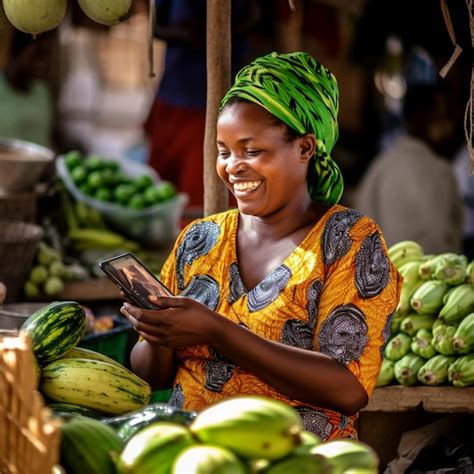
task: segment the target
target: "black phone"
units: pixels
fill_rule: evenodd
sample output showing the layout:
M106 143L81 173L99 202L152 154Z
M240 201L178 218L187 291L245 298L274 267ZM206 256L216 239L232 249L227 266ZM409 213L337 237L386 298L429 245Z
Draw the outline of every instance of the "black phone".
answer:
M148 300L149 295L166 296L173 296L170 290L156 278L154 274L136 257L130 253L125 253L100 262L99 266L110 279L116 284L129 300L139 307L146 309L153 309L157 308Z

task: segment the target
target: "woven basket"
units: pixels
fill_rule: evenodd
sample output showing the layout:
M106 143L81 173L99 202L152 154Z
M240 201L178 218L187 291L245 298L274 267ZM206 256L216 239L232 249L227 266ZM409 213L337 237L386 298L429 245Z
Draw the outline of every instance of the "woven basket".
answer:
M6 285L7 289L6 303L15 302L25 281L34 259L38 244L44 233L42 228L34 224L21 222L0 222L0 280Z
M10 222L14 221L33 222L36 220L37 210L37 193L22 193L20 194L0 194L0 221L5 221Z
M33 360L33 352L30 338L22 333L18 335L0 332L0 474L51 474L55 465L59 462L60 430L61 423L44 404L42 397L36 389L37 376Z

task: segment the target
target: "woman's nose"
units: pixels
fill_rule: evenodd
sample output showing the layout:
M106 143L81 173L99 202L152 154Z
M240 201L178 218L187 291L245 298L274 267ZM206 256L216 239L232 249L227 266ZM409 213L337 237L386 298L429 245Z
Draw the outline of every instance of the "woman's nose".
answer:
M226 168L227 173L230 174L237 174L241 171L245 169L245 161L238 156L239 155L232 154L227 161Z

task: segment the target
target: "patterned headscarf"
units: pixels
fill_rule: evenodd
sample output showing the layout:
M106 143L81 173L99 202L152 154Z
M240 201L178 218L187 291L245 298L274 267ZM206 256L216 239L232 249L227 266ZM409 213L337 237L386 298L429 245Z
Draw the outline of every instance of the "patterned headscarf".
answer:
M314 133L316 137L316 151L308 169L308 190L312 199L332 205L338 202L343 192L343 179L339 168L330 155L338 136L337 116L339 107L339 92L335 76L324 66L306 53L300 52L281 54L274 52L257 59L239 71L232 86L221 101L221 111L232 97L236 97L254 102L262 107L300 134Z

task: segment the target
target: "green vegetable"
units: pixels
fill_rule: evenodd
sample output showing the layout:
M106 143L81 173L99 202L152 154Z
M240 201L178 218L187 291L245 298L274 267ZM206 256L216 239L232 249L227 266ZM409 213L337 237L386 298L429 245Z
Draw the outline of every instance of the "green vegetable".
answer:
M37 285L46 282L49 276L49 273L47 268L41 265L36 265L31 269L30 274L30 281Z

